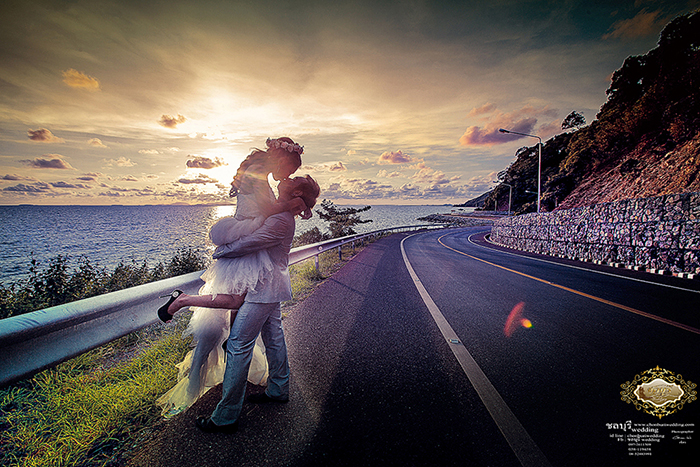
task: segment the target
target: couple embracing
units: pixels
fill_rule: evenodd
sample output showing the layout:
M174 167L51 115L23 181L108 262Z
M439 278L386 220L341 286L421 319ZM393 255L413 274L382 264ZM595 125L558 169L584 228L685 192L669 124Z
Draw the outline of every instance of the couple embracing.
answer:
M193 313L184 335L192 335L195 347L178 366L180 370L177 384L157 401L167 418L185 410L210 388L224 381L222 398L211 417L198 417L195 425L205 432L235 432L238 427L238 420L245 397L246 381L268 385L264 393L249 396L249 400L254 403L287 402L289 397L289 367L279 304L292 298L288 264L288 258L295 230L295 215L308 219L319 195L319 186L310 176L289 178L300 166L303 147L285 137L266 140L267 150L255 150L242 162L232 183L231 196L237 196L236 214L231 217L222 218L210 229L210 239L217 247L213 256L215 260L202 276L205 283L197 295L188 295L176 290L158 311L159 318L166 322L182 307L192 307ZM268 173L279 182L277 200L268 182Z

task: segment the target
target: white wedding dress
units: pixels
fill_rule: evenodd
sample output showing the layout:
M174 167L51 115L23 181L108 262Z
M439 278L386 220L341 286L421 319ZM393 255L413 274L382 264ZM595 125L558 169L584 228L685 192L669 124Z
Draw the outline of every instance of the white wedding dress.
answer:
M179 370L178 383L155 402L162 407L162 415L168 418L184 411L210 389L223 381L226 355L221 345L229 336L231 310L197 307L191 307L193 313L183 337L192 335L195 348L188 353L182 362L177 365ZM199 295L233 294L240 295L256 288L260 283L271 277L273 265L266 250L261 251L237 258L222 258L214 261L200 277L206 282L199 291ZM236 215L220 219L209 231L211 241L217 246L231 242L245 235L249 235L262 225L265 219L261 216L254 194L240 194L237 198ZM247 380L256 385L266 385L268 370L264 346L258 335ZM274 195L266 182L272 202L276 201Z

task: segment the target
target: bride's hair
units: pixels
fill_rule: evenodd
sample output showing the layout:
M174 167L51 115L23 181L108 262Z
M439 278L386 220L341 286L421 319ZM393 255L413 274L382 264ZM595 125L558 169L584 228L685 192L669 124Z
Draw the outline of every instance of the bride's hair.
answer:
M267 151L262 150L255 148L240 165L234 178L230 192L230 196L234 197L238 195L242 184L246 176L254 176L266 178L267 174L256 173L251 174L246 171L253 165L259 165L266 167L266 163L270 158L281 159L285 158L294 163L297 168L301 166L301 152L303 152L303 148L296 144L291 138L286 137L282 137L275 140L268 139L267 143L269 147ZM290 151L284 148L274 146L279 146L279 144L270 146L270 141L283 142L288 144L286 146L302 149L297 149Z
M304 176L306 177L294 177L294 180L300 182L297 188L301 190L302 194L300 197L305 203L308 209L312 209L315 205L320 193L320 188L316 181L309 175Z

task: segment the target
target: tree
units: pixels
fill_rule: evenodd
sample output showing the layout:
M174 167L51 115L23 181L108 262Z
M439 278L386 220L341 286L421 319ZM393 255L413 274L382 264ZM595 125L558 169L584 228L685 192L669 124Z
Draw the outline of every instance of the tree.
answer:
M647 56L629 56L624 61L622 67L613 73L610 86L606 91L608 98L607 104L630 103L636 101L643 93L645 83L644 82L649 72ZM601 111L606 107L605 103Z
M355 234L354 225L372 222L372 219L366 220L361 219L358 214L369 210L372 206L367 206L360 208L342 208L335 205L332 201L324 199L320 206L322 210L317 212L322 220L329 222L329 229L331 234L331 238L336 238Z
M563 121L561 125L562 130L566 130L572 128L578 129L586 124L585 117L580 113L576 111L572 111Z

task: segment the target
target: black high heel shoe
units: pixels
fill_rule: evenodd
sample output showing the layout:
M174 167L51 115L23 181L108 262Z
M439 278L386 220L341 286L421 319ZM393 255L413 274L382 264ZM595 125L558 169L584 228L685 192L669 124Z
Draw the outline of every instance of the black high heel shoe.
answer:
M159 297L164 298L169 296L170 298L167 303L158 309L158 316L160 320L166 323L172 319L173 315L169 314L168 311L169 306L173 303L178 296L183 293L181 290L175 290L169 295Z

